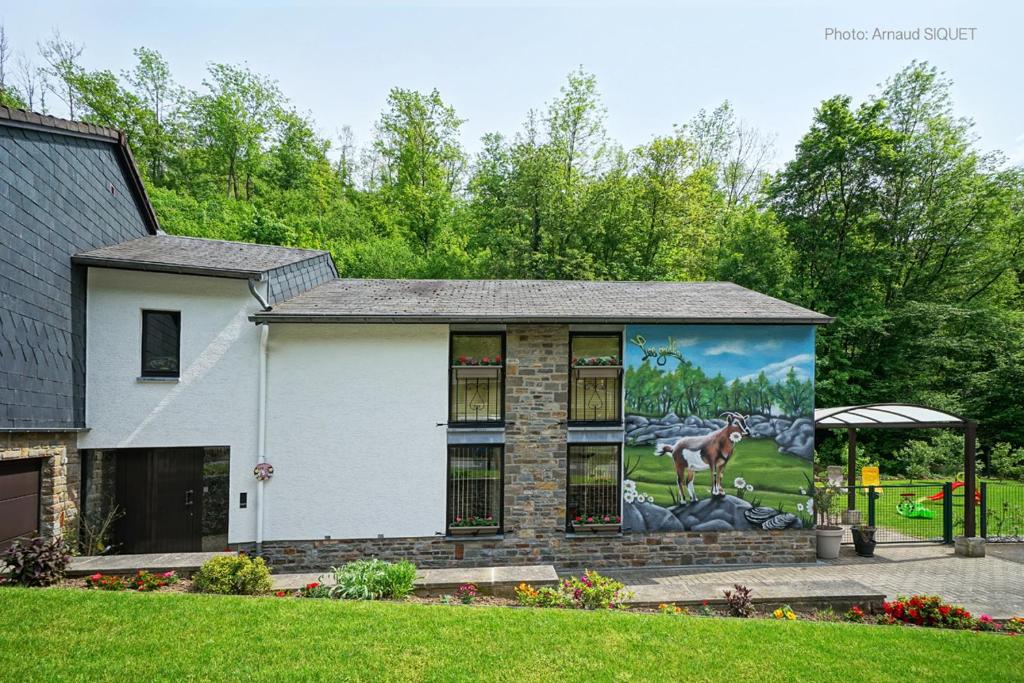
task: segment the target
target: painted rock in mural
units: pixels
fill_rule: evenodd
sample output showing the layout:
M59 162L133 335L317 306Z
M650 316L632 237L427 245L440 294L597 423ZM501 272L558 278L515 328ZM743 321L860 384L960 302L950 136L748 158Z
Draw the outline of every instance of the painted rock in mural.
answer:
M685 530L679 520L667 509L652 503L633 503L625 503L623 509L622 526L624 530L641 532L648 531L681 531Z
M751 504L743 499L730 495L705 498L696 502L673 506L670 511L682 524L685 529L695 531L716 531L747 530L754 528L746 518L743 513L751 508Z

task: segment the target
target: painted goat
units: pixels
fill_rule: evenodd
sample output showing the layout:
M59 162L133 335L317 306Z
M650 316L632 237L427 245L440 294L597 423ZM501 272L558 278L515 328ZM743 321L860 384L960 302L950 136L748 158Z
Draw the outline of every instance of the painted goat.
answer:
M694 487L695 472L711 469L712 479L712 496L722 496L725 492L721 482L725 467L732 455L736 443L750 433L746 423L747 417L735 412L726 412L721 415L728 420L725 426L704 436L696 436L682 437L673 444L661 444L656 447L655 454L660 456L671 453L677 474L677 484L680 496L680 503L684 502L683 486L684 482L691 502L697 500Z

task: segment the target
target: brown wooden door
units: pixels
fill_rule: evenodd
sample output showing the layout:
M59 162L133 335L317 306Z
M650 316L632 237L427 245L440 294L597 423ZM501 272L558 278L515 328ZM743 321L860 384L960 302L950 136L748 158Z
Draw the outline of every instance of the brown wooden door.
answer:
M203 452L202 448L162 448L158 449L126 449L117 452L117 502L124 516L118 521L117 536L121 553L151 553L200 551L202 546Z
M39 526L40 492L40 459L21 459L9 461L0 462L0 550L7 548L16 539L37 534Z

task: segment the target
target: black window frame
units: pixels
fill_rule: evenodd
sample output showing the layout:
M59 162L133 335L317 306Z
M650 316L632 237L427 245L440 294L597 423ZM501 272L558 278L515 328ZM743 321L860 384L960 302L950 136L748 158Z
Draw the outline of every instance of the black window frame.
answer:
M141 331L140 360L141 367L140 376L146 378L179 378L181 373L181 312L172 310L150 309L143 309L141 313L142 323ZM149 317L154 314L165 315L170 315L174 318L177 327L176 346L177 370L160 370L146 369L146 359L147 350L146 345L149 323Z
M490 331L451 331L449 335L448 363L449 367L448 382L448 426L458 428L504 427L506 416L506 370L507 366L506 347L507 338L505 330L492 330ZM455 374L459 367L476 367L474 366L455 366L454 361L454 345L455 337L466 336L489 337L500 337L502 362L500 366L479 366L483 367L499 367L500 392L498 393L499 409L499 418L495 420L453 420L455 397L453 389L455 382Z
M460 448L493 448L498 450L498 468L499 496L497 526L496 535L504 534L505 486L504 464L505 460L505 443L449 443L446 447L446 484L445 533L449 536L451 532L452 494L452 486L451 467L453 450Z
M623 333L619 331L571 331L569 335L568 354L568 363L569 371L568 375L567 408L567 426L594 426L598 427L619 426L624 425L624 398L623 394L624 380ZM616 378L618 393L616 405L616 418L612 420L599 420L577 419L573 418L573 387L576 381L576 374L577 368L572 364L573 354L573 340L579 337L614 337L618 340L617 355L619 359L618 372Z
M616 497L620 530L623 511L623 467L624 449L622 441L608 442L597 441L593 442L571 442L567 444L566 453L565 488L565 528L567 533L573 533L573 516L570 510L570 492L572 487L571 478L573 456L571 451L575 448L614 447L617 453L616 482L615 486L617 493Z

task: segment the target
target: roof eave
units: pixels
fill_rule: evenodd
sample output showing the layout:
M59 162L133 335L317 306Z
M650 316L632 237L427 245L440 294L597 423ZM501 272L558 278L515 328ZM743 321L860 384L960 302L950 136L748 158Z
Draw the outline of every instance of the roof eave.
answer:
M246 279L261 278L266 271L238 270L178 265L152 262L128 261L87 256L76 255L71 258L73 263L90 267L95 267L126 270L227 278L236 279Z
M301 323L370 324L374 323L391 324L506 323L531 324L747 324L822 325L831 323L835 319L825 316L780 318L764 317L724 317L718 318L696 317L658 317L654 318L632 317L558 316L551 317L502 315L498 316L414 315L349 315L327 314L295 314L270 312L253 314L248 320L257 323Z

